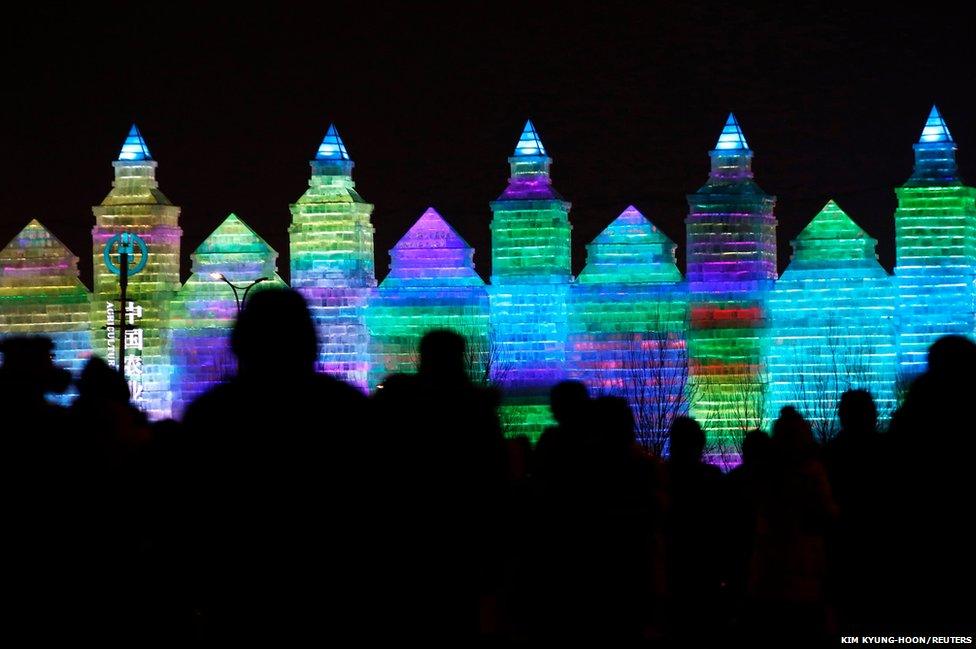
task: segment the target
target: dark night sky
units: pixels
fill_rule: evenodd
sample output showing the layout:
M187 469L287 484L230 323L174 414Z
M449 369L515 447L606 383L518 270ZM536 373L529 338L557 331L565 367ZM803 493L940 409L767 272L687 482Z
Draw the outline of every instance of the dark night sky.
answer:
M276 8L247 14L217 9L170 10L162 3L131 3L115 8L39 8L3 24L3 56L0 243L8 241L31 218L38 218L82 258L82 278L90 284L91 208L109 191L114 160L131 121L137 121L159 166L161 188L182 210L184 276L189 272L189 253L232 210L280 252L279 269L287 275L289 206L307 187L308 164L330 121L335 121L356 164L355 177L360 193L374 205L378 275L386 273L387 251L429 204L435 206L478 251L475 259L483 276L490 271L489 202L505 187L508 157L527 116L533 119L552 158L555 187L573 203L574 270L584 263L584 245L631 202L683 247L685 196L705 182L711 149L729 110L735 110L754 153L758 184L777 197L781 270L789 260L789 243L830 196L878 240L882 263L893 266L893 189L911 174L913 147L932 102L938 103L958 144L962 177L976 182L976 129L972 16L946 5L874 11L790 2L772 10L752 10L739 3L597 3L575 10L569 4L473 3L350 6L321 2L314 9Z

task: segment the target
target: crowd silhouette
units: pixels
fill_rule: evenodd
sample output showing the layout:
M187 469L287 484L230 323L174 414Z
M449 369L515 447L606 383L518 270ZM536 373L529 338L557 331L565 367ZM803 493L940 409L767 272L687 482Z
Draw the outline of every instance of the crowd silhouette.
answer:
M238 373L194 401L181 421L151 422L131 404L125 378L99 358L92 358L76 381L77 397L69 409L52 405L44 395L66 391L71 377L53 363L48 339L7 337L0 345L1 476L4 482L4 628L28 634L34 644L92 639L128 645L248 642L281 647L344 638L348 647L388 643L407 646L719 646L747 642L755 646L820 646L848 633L972 633L976 563L972 531L974 430L969 400L975 396L976 344L963 337L942 337L929 351L928 370L916 379L883 433L870 392L850 389L838 402L839 434L820 447L800 411L786 406L768 432L752 430L743 439L740 465L725 474L703 460L707 435L693 418L679 416L671 425L669 457L657 457L635 442L634 415L624 399L589 394L581 382L561 382L550 392L554 424L532 448L525 439L505 439L498 413L502 395L468 379L464 337L447 330L432 331L422 339L417 374L391 375L371 397L314 370L318 342L307 305L293 290L267 289L249 298L230 338Z

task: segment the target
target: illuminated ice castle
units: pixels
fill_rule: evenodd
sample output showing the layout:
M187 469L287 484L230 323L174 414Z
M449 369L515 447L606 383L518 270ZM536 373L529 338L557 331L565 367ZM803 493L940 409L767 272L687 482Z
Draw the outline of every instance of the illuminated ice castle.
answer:
M532 122L527 122L508 161L511 173L502 193L491 203L492 275L487 285L474 269L474 251L436 210L429 208L390 251L390 272L377 284L371 206L355 190L352 159L335 126L330 126L312 161L307 191L290 206L290 284L307 298L321 339L318 368L366 390L375 388L388 373L414 371L418 339L433 327L450 327L469 337L471 376L501 386L506 396L503 418L510 432L537 436L549 418L545 395L556 380L578 377L596 393L624 395L632 403L642 441L661 449L662 431L676 414L689 412L701 420L718 448L750 427L763 426L782 404L795 403L826 434L832 429L836 396L850 386L871 389L885 413L896 405L896 385L924 369L926 347L941 334L976 334L976 189L961 184L955 164L956 145L939 111L933 107L915 149L915 170L897 193L895 218L897 259L893 276L878 264L874 240L831 201L794 240L792 261L777 277L775 200L753 180L751 150L736 118L730 115L711 154L711 169L705 184L688 198L686 276L676 266L675 245L646 217L630 206L589 244L585 268L572 276L570 205L554 188L549 174L552 160ZM135 402L156 417L178 415L195 396L234 370L226 339L245 289L285 285L277 273L277 253L240 219L232 214L194 251L191 278L179 283L180 212L158 188L155 162L139 130L133 126L114 165L115 181L104 201L93 209L93 292L78 279L77 257L34 219L0 253L0 335L39 333L54 338L58 361L75 372L91 353L123 365ZM105 267L104 244L123 231L139 235L148 246L147 264L130 282L127 303L119 304L119 278ZM125 358L120 359L116 329L122 316L127 323Z

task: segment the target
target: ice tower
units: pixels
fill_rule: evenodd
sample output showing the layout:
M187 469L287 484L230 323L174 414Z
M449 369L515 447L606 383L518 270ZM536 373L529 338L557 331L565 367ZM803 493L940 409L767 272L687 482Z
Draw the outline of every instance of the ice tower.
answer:
M331 374L363 390L367 388L369 363L368 350L368 332L365 321L365 310L368 297L376 285L373 250L373 227L369 220L373 207L356 192L352 176L353 163L334 125L330 126L311 164L311 176L308 189L291 207L292 223L289 229L291 260L291 286L303 294L308 302L318 330L320 349L318 370Z
M155 175L157 165L137 127L133 125L113 166L116 174L112 189L100 205L93 207L96 223L93 231L94 293L91 312L92 330L96 332L93 351L115 365L120 345L114 336L115 328L103 328L118 323L119 309L123 310L127 321L125 371L134 403L155 418L170 417L172 403L169 311L171 302L180 287L180 241L182 233L178 223L180 208L172 204L159 190ZM110 238L123 232L137 234L148 246L148 259L144 269L129 279L127 304L120 305L119 277L108 270L103 259L103 251ZM118 265L117 254L113 262Z
M776 277L776 220L774 214L775 197L765 194L754 181L751 167L752 153L735 117L730 114L714 150L710 151L711 171L707 184L688 197L689 213L687 220L687 275L690 305L689 335L692 381L696 393L691 412L706 428L713 451L724 456L733 455L744 431L762 423L768 386L764 357L768 324L767 299Z
M895 279L897 294L897 321L899 372L907 380L925 369L927 348L939 337L949 334L974 335L976 320L976 188L964 186L958 174L955 157L956 145L938 109L933 106L918 143L914 145L915 155L914 173L902 187L895 189L899 205L895 213L896 249Z
M492 276L489 291L491 315L491 347L495 350L492 371L494 380L507 394L502 416L508 434L525 434L536 439L549 419L548 392L552 385L565 377L569 288L572 282L570 253L571 231L568 214L571 205L552 188L549 172L551 161L532 123L528 121L509 161L511 173L507 188L492 204Z

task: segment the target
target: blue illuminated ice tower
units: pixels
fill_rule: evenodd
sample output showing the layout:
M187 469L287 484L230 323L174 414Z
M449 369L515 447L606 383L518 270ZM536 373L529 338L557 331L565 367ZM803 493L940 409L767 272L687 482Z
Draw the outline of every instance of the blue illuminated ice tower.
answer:
M565 377L568 316L567 309L569 288L572 282L570 250L571 225L567 216L571 205L552 188L549 170L551 162L532 122L528 120L509 161L511 173L507 188L492 204L492 274L489 292L491 365L492 377L507 395L502 419L508 434L526 434L535 439L549 420L548 392L552 385Z
M938 109L933 106L918 142L915 146L915 171L902 187L895 189L899 205L895 213L896 247L895 277L897 294L897 320L899 368L902 379L908 379L925 369L927 348L940 336L951 334L974 336L976 293L976 189L964 185L959 177L955 157L956 145Z
M306 297L318 331L320 348L318 368L366 391L369 370L368 333L365 321L365 308L371 290L376 286L373 251L373 227L370 221L373 205L366 202L357 192L351 174L354 165L334 125L330 126L311 164L311 174L308 190L291 206L292 222L290 229L291 286Z
M687 219L687 274L690 308L689 347L693 390L692 413L705 426L712 448L721 456L712 460L723 461L734 455L744 432L762 424L768 385L764 363L768 322L767 299L776 277L776 220L774 214L775 197L768 195L754 182L751 164L753 154L734 115L730 114L714 149L710 152L711 171L705 186L688 196L689 212Z

